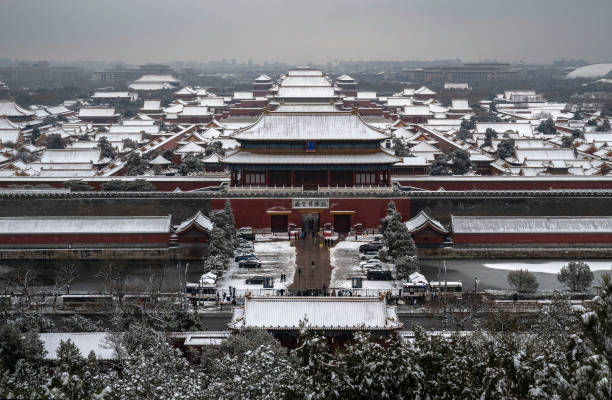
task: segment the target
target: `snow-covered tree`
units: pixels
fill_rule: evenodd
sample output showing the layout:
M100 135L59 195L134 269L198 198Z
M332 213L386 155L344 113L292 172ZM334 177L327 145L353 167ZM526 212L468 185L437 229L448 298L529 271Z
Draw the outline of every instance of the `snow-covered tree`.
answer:
M606 273L603 277L601 289L590 305L588 310L581 315L582 330L570 347L570 355L573 361L572 366L572 375L570 379L570 386L572 390L572 398L579 399L595 400L612 398L612 278Z

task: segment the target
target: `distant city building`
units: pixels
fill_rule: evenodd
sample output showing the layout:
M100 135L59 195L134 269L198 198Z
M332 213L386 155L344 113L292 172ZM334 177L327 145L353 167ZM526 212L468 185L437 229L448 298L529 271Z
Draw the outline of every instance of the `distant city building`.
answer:
M94 81L99 81L105 84L114 85L124 85L145 75L157 74L158 75L169 75L178 80L182 80L183 74L172 70L169 66L153 64L148 64L137 67L139 68L117 67L110 68L99 71L93 73L92 77Z
M427 82L466 82L481 81L508 80L516 77L516 71L511 68L511 64L501 63L467 63L458 66L425 67L427 68L408 70L409 79Z
M14 86L47 85L57 83L66 85L80 83L89 79L89 75L84 69L70 66L55 66L46 61L34 62L23 61L14 66L0 68L0 80Z

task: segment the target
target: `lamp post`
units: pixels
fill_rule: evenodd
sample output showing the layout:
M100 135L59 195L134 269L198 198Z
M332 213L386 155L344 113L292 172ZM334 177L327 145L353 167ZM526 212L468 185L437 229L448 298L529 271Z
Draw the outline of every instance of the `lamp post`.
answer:
M447 274L447 270L446 259L443 259L444 273L444 306L443 311L444 309L444 315L445 315L447 311L448 301L448 297ZM450 239L448 239L442 243L442 249L452 249L453 243ZM446 319L445 317L443 321L444 325L444 330L446 330Z

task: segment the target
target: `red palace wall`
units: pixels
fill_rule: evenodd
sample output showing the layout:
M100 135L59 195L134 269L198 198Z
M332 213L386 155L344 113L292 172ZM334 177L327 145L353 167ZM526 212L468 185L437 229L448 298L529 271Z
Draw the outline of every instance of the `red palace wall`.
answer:
M411 186L433 191L437 190L441 187L447 190L537 190L562 189L612 189L612 179L608 179L600 177L597 179L575 179L560 177L553 179L539 179L521 178L509 179L501 177L499 178L488 178L476 177L468 179L455 178L442 180L429 177L425 179L414 179L410 176L401 176L393 175L392 179L404 186Z
M101 234L77 235L47 234L49 235L39 234L7 235L0 235L0 244L48 244L95 243L104 244L119 243L145 243L149 244L156 243L167 245L171 234L167 234Z
M318 212L320 216L320 224L321 228L325 223L333 223L333 211L352 211L351 218L351 226L359 223L363 224L365 228L370 229L378 227L381 218L385 215L388 204L391 199L385 198L373 198L337 199L333 198L329 199L330 209L310 209L306 210L292 209L292 199L281 199L235 198L230 200L237 228L249 226L255 229L262 229L269 228L271 224L270 213L287 213L289 222L301 227L301 212ZM410 218L410 201L407 197L399 199L393 199L403 220ZM224 209L225 199L211 199L211 209Z
M545 244L561 244L565 243L569 244L592 243L612 243L612 234L574 234L553 233L549 234L454 234L453 237L455 244L507 244L515 243L536 244L540 243Z

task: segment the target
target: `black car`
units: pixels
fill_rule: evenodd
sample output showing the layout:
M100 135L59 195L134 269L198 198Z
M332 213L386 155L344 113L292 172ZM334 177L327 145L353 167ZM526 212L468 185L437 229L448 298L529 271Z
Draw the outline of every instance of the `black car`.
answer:
M250 259L248 260L244 260L239 262L238 266L240 267L238 268L257 268L261 267L261 263L258 260L254 259Z
M372 269L367 271L367 279L370 280L384 281L393 280L392 275L390 271L385 271L378 269Z
M368 243L364 244L359 247L359 252L363 253L370 252L379 251L383 246L381 242L375 242L371 243Z
M246 279L246 284L263 284L265 280L266 279L262 276L257 276L253 277Z

